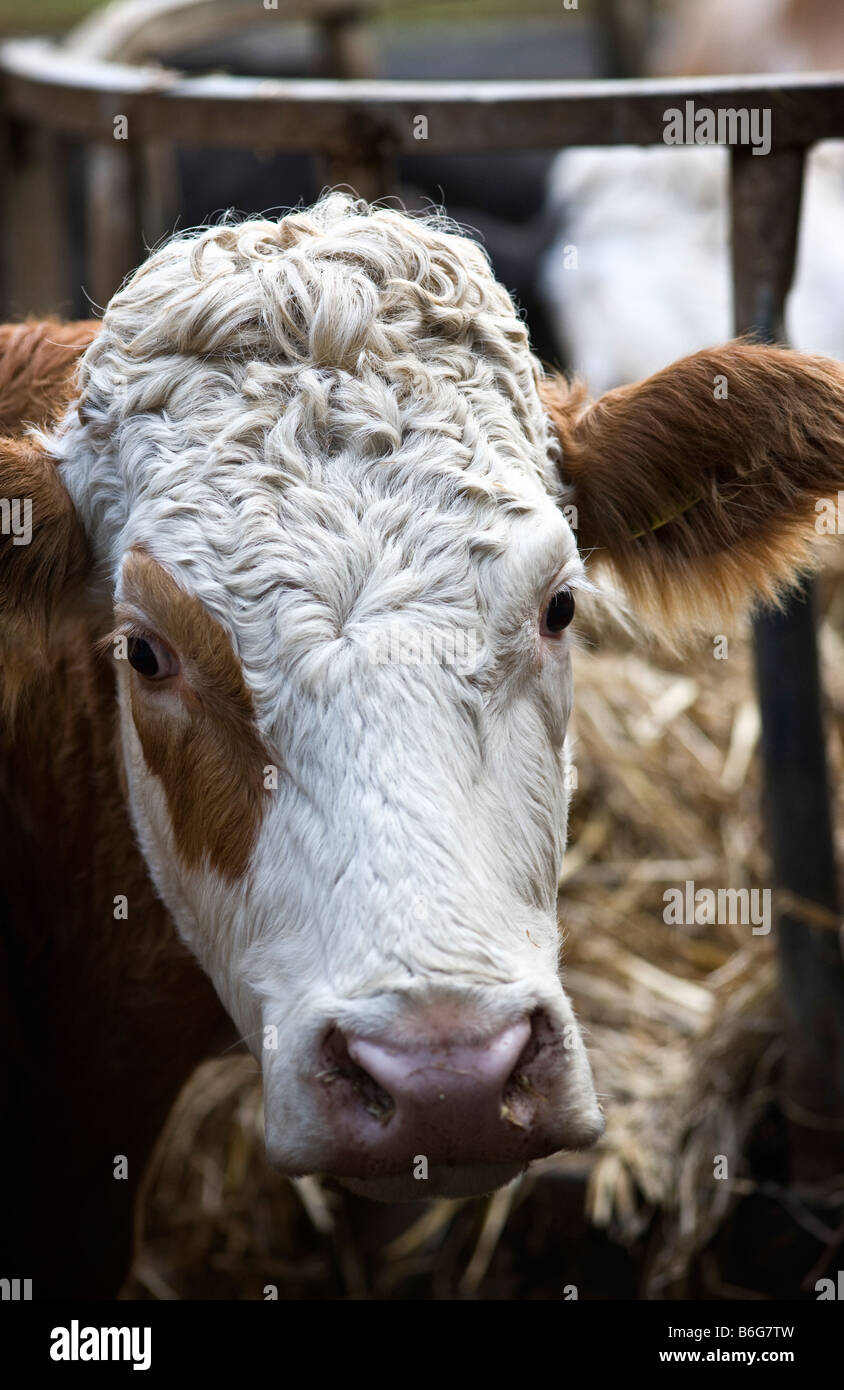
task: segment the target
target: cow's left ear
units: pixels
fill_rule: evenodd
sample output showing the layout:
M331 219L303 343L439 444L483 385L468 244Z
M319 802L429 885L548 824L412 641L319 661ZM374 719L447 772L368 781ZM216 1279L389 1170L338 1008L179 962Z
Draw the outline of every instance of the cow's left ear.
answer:
M578 543L587 562L609 564L636 609L673 631L720 622L760 600L773 600L813 563L812 543L831 530L844 479L844 366L831 360L741 341L688 356L640 383L614 390L588 405L582 390L559 377L547 377L540 390L560 438L562 476L575 507Z
M91 566L88 546L70 498L61 481L56 464L30 426L45 427L55 420L74 394L77 362L98 331L97 323L28 322L0 327L0 708L10 708L28 667L44 654L51 624L80 594Z

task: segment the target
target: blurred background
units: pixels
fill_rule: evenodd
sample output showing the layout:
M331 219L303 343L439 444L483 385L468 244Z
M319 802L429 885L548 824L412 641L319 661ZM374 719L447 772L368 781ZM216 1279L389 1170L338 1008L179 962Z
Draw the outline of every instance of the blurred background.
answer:
M637 70L644 59L644 35L650 19L648 0L581 0L577 8L567 9L563 0L529 0L519 7L502 0L463 0L433 4L426 0L284 0L269 9L260 2L196 7L194 20L184 6L153 0L147 5L94 7L83 0L0 0L0 35L41 34L60 37L87 15L89 20L68 40L78 54L165 64L188 73L208 72L278 77L333 76L440 79L586 77ZM42 256L35 285L23 265L9 273L8 310L41 313L60 304L66 314L85 314L87 303L103 304L143 250L174 229L197 225L231 208L251 213L314 201L326 177L306 151L305 135L301 155L166 145L148 151L137 238L130 245L100 246L108 231L108 210L96 206L114 196L114 177L84 170L85 153L74 141L62 141L54 154L52 176L72 231L63 266L54 253L50 278L45 279ZM513 290L528 315L539 353L553 357L556 348L545 308L535 289L538 264L555 231L544 212L552 153L524 151L514 154L425 156L401 159L396 190L410 206L439 201L484 241L504 282ZM20 218L31 229L33 219L24 211ZM201 12L217 11L209 22Z
M560 898L570 993L583 1020L609 1122L597 1152L549 1159L492 1199L377 1208L313 1178L288 1184L269 1171L262 1155L260 1077L251 1057L210 1059L183 1092L150 1168L138 1222L138 1252L125 1297L260 1299L271 1286L280 1298L561 1298L566 1285L588 1298L814 1298L814 1282L840 1263L844 1174L832 1171L817 1189L797 1192L778 1089L784 1045L773 941L727 925L665 926L662 894L682 883L759 887L770 883L758 762L759 718L747 632L678 658L628 634L587 632L577 655L575 737L577 788ZM836 0L579 0L466 0L204 5L161 0L96 7L83 0L0 0L0 37L47 35L80 57L163 64L188 73L447 79L580 78L844 69L844 4ZM726 151L659 147L402 157L394 191L410 208L438 202L482 242L528 321L536 350L546 361L583 374L595 392L637 378L684 353L731 336ZM32 148L32 133L12 129L9 157L23 171L19 203L5 208L4 315L97 313L126 272L163 236L235 209L251 214L314 200L325 178L307 149L287 155L180 146L177 133L147 151L138 224L130 231L111 215L122 194L120 169L61 135ZM788 333L795 345L844 358L844 162L838 142L826 142L810 156ZM844 863L844 567L839 545L821 578L818 626L838 863ZM714 1154L730 1155L730 1181L712 1182ZM51 234L49 208L60 209L62 236Z
M833 69L844 64L844 9L839 0L706 0L524 0L247 0L121 0L105 6L74 0L0 0L0 38L34 34L53 38L80 62L102 58L200 73L285 77L383 77L397 80L637 77ZM545 360L581 371L596 391L650 371L695 347L727 337L731 329L727 254L726 150L699 150L681 165L668 150L525 151L466 155L426 153L421 140L418 154L401 157L391 171L391 190L410 208L438 202L483 243L529 322L536 352ZM339 172L312 157L304 129L300 153L180 145L177 137L144 141L132 167L122 152L12 126L8 157L19 178L5 209L6 253L0 300L6 316L60 311L71 317L99 309L148 248L172 232L220 217L228 208L248 214L311 202ZM836 142L813 157L806 199L822 210L805 220L791 339L798 346L840 355L844 336L829 308L830 288L844 285L844 160ZM567 245L577 248L576 275L564 257ZM644 317L649 320L644 342L633 347Z

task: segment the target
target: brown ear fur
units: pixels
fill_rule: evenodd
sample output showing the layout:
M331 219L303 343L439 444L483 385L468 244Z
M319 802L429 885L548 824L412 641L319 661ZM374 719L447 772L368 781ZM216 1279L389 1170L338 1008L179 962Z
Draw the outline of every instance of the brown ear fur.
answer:
M844 489L844 367L831 360L740 341L689 356L640 383L611 391L587 407L583 388L558 377L546 379L542 396L561 439L563 477L574 488L580 550L609 563L637 607L658 617L672 629L725 619L758 599L774 600L811 564L818 500ZM727 399L715 397L718 378L726 380Z
M0 326L0 436L17 435L28 425L46 425L58 414L70 398L78 358L96 336L100 325L94 321L62 323L55 319Z
M13 534L0 533L0 636L3 645L4 691L7 706L46 642L49 624L60 602L81 585L88 568L88 552L83 532L53 462L37 441L26 434L28 425L48 426L72 398L78 358L98 331L97 323L61 323L47 320L0 327L0 499L31 502L31 539L28 544L16 544Z

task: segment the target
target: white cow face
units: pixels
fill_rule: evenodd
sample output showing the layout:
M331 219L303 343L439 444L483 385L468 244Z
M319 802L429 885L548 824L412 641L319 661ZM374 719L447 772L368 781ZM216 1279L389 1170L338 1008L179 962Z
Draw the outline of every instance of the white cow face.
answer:
M706 375L713 365L734 371L740 401L765 378L770 352L743 346L677 365L686 375L614 395L583 416L578 397L543 379L512 305L475 245L435 224L332 196L307 213L209 230L158 250L109 305L101 333L82 361L80 398L50 445L115 605L123 752L136 831L159 893L263 1068L268 1154L285 1173L331 1173L378 1197L485 1192L547 1152L593 1143L603 1127L588 1064L561 980L555 894L566 837L571 615L585 571L562 505L558 434L588 533L581 549L613 552L623 578L669 610L697 567L710 596L771 586L803 556L794 531L801 480L789 477L790 523L777 506L747 535L723 520L732 441L763 452L759 422L706 416ZM694 549L695 506L716 509L719 535ZM676 449L683 390L696 446ZM708 427L719 474L702 488ZM818 438L818 400L800 383ZM816 398L831 384L812 376Z
M80 409L62 438L63 476L114 584L123 748L136 830L158 890L264 1069L268 1152L285 1172L329 1172L388 1195L487 1190L540 1154L593 1141L602 1124L581 1039L560 980L555 891L567 832L566 731L571 703L569 623L583 572L574 537L549 487L554 479L551 439L523 326L471 242L392 212L361 214L345 199L332 199L310 214L219 229L165 246L115 298L83 367Z
M264 1068L268 1146L273 1160L287 1172L329 1171L392 1192L482 1191L543 1151L590 1142L601 1127L585 1053L560 978L555 896L568 814L566 728L572 700L567 619L581 570L569 529L550 504L503 523L496 552L479 561L455 532L453 512L431 505L426 539L407 547L376 535L352 508L339 532L326 532L313 568L270 581L276 611L264 642L274 647L271 698L266 706L235 653L247 640L246 630L229 634L146 549L130 548L122 568L118 617L130 659L119 663L124 749L135 819L158 889ZM430 1161L427 1185L411 1175L419 1154ZM334 477L314 510L318 516L340 482ZM423 640L434 632L444 637L436 654Z

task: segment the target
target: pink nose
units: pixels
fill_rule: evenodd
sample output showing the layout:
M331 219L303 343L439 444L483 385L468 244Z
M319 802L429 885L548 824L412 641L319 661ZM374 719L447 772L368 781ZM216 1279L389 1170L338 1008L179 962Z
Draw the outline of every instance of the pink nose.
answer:
M391 1050L387 1045L353 1038L346 1040L350 1058L392 1099L400 1123L406 1116L418 1136L424 1134L440 1148L456 1150L467 1143L471 1135L488 1141L501 1131L505 1089L532 1033L529 1020L521 1020L481 1046L458 1046L439 1051L432 1044L409 1051Z
M425 1156L431 1165L456 1167L510 1164L518 1167L561 1146L549 1113L559 1081L556 1047L553 1079L547 1071L548 1048L542 1051L541 1034L547 1025L525 1017L477 1045L455 1045L435 1035L408 1046L397 1046L388 1041L333 1034L329 1040L330 1069L323 1072L335 1151L331 1171L338 1176L364 1177L379 1174L409 1172L417 1156Z

